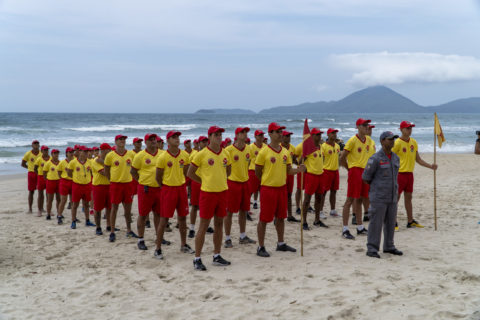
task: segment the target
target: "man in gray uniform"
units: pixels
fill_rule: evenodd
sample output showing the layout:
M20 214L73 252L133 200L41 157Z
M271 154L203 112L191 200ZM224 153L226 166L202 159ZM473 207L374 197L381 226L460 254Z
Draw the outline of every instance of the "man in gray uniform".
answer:
M397 176L399 168L399 157L391 151L394 145L394 140L399 137L388 130L380 135L380 140L382 147L379 151L371 156L368 161L362 176L364 182L370 184L369 199L370 197L370 210L369 208L370 220L367 242L367 251L366 255L370 257L380 258L379 252L382 228L383 226L384 238L383 252L398 255L404 254L394 246L394 232L396 219L398 191Z

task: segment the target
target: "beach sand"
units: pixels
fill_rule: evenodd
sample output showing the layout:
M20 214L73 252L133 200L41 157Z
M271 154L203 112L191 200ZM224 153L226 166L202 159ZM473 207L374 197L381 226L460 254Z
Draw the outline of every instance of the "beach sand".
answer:
M234 249L222 249L222 255L233 264L227 268L211 266L212 236L207 234L203 257L208 272L194 272L192 264L192 256L179 252L179 235L176 229L165 236L173 245L163 247L165 261L153 259L155 231L148 228L145 237L149 251L141 252L136 248L136 240L125 238L123 210L117 220L122 230L117 233L117 242L108 243L108 235L94 236L95 229L84 227L83 223L75 230L70 230L70 211L65 211L66 223L58 227L56 220L48 221L27 213L26 175L1 176L0 184L0 319L281 319L480 319L480 224L478 188L479 184L478 165L480 158L474 155L440 154L437 159L440 167L437 176L438 232L433 229L433 171L417 166L415 173L414 216L426 229L406 229L406 216L403 204L399 206L400 231L395 234L395 245L405 253L401 258L381 253L381 260L365 256L366 236L350 241L341 238L341 218L328 218L325 222L330 229L314 229L305 233L305 257L300 256L300 225L290 223L286 224L286 242L298 249L297 253L275 253L276 232L273 225L268 225L266 246L272 256L267 259L255 256L256 246L238 246L238 226L234 217L233 235ZM341 211L346 192L346 171L342 169L337 208ZM247 223L247 235L256 238L256 221ZM433 155L425 153L424 158L431 162ZM253 210L255 219L258 219L258 210ZM309 223L313 223L313 215L308 215ZM189 244L193 247L193 239L188 239ZM134 208L136 223L136 197ZM84 215L78 216L84 223Z

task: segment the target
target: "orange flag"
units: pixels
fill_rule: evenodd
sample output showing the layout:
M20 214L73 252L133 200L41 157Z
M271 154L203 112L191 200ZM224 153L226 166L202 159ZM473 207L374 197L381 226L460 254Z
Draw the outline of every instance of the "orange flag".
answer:
M308 118L306 118L305 121L304 125L303 140L303 144L302 146L303 150L302 154L303 158L305 158L309 155L317 150L317 148L310 133L310 130L308 124Z
M445 138L440 124L436 112L434 116L435 117L434 126L434 131L436 136L437 136L439 148L441 148L443 142L447 141L446 140Z

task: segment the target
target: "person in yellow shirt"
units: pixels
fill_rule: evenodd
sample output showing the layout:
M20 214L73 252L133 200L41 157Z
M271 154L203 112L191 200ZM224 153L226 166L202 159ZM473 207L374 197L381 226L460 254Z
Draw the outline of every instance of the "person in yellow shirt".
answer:
M28 183L27 188L29 192L28 195L28 199L29 213L32 213L33 199L37 184L37 178L38 180L37 174L34 169L35 162L40 155L40 149L39 151L40 146L38 140L34 140L32 143L32 149L29 151L27 151L22 159L21 166L28 170Z
M39 210L37 216L40 217L44 211L43 207L44 201L44 191L46 188L46 181L43 175L43 168L46 162L50 161L49 148L43 144L40 149L41 149L41 156L36 159L34 169L37 174L37 184L38 196L37 201Z
M133 164L131 170L132 178L138 182L137 191L139 216L137 220L138 239L137 244L138 249L143 250L147 250L144 240L144 235L146 224L150 211L153 211L154 215L154 221L155 231L158 228L161 209L160 187L156 180L156 164L160 154L157 145L157 135L152 133L147 133L144 138L146 148L136 154L133 160Z
M227 178L230 174L231 170L231 162L228 154L225 150L221 148L222 134L225 130L217 126L211 126L208 131L209 146L198 152L194 157L188 170L188 176L201 185L199 204L200 214L200 225L195 240L195 258L193 262L195 270L205 271L206 269L201 260L201 254L205 238L205 234L212 218L214 218L214 250L213 265L226 266L232 264L220 256L223 232L223 224L224 218L227 214L227 188L228 190Z
M111 227L111 232L108 241L113 242L116 240L115 229L116 218L120 203L124 204L123 205L127 230L126 237L139 238L131 229L131 211L133 198L131 182L132 180L131 169L134 153L125 149L127 136L123 135L117 135L115 138L115 151L108 154L107 155L104 162L106 177L110 180L110 198L112 206L110 221ZM98 158L96 161L102 162Z
M400 166L398 176L398 194L399 192L398 201L403 191L404 193L404 202L408 220L407 224L407 228L423 228L424 226L417 222L413 217L413 212L412 201L414 177L413 174L415 163L430 169L435 170L439 167L435 164L428 163L421 158L418 152L418 146L415 139L411 138L412 130L415 125L407 121L402 121L400 124L401 137L395 140L395 143L392 151L400 157ZM398 232L398 222L395 227Z
M70 161L74 160L74 149L68 146L65 151L66 155L66 159L62 160L57 167L57 171L61 178L59 183L60 203L58 208L57 217L58 224L62 224L64 219L63 212L69 196L71 197L72 192L72 181L68 174L66 169Z
M254 198L253 209L258 209L258 196L260 188L260 182L257 177L255 173L255 161L258 154L260 150L266 146L264 143L264 132L261 130L256 130L254 134L255 142L250 145L250 156L249 177L250 191Z
M321 148L324 159L323 173L324 193L324 198L326 197L326 193L329 192L330 212L330 217L339 217L339 216L336 210L336 194L339 189L339 162L340 146L336 142L338 129L329 128L327 131L328 138L326 142L322 144Z
M189 157L193 150L191 145L192 144L190 139L187 139L183 141L185 153L186 151ZM186 178L186 182L188 198L190 198L191 192L191 179L187 177Z
M107 231L111 230L110 221L111 209L111 205L109 192L110 182L106 176L104 165L95 160L91 161L93 177L92 184L93 206L96 228L96 235L104 235L101 226L101 211L105 209L106 213L105 215L106 217ZM111 152L111 146L107 143L102 143L100 146L100 152L98 158L104 160L109 152Z
M60 162L58 158L59 154L59 150L55 149L51 149L51 159L45 164L43 168L44 174L46 180L46 184L47 206L46 204L47 214L46 219L51 221L51 213L53 202L54 196L56 200L56 205L57 213L60 202L59 186L60 176L58 173L57 168Z
M82 200L86 222L85 223L86 226L96 226L89 221L89 203L91 199L91 189L90 184L92 177L91 161L87 157L88 152L86 147L80 145L79 150L79 157L70 161L66 169L69 176L72 180L72 220L71 229L76 229L76 223L79 222L76 215L80 200Z
M275 228L276 226L278 240L276 250L279 251L284 251L296 252L296 249L289 246L284 242L284 221L287 216L287 191L286 187L287 175L293 175L299 172L304 172L306 167L302 164L296 169L292 169L292 159L288 150L281 146L283 127L274 122L269 124L268 131L271 140L270 144L261 150L256 157L255 166L255 172L257 177L261 182L260 205L260 215L257 227L259 246L257 249L257 255L263 257L268 257L271 255L266 251L264 243L267 223L269 223L276 219Z
M247 214L250 209L250 200L249 177L248 170L250 163L250 152L249 148L245 143L249 129L248 127L240 127L235 129L235 140L234 144L226 147L225 149L229 155L231 162L231 173L227 179L228 189L227 195L228 199L227 204L227 215L224 220L225 234L226 238L224 247L229 248L233 247L231 236L232 218L234 213L239 213L238 218L240 233L239 244L252 244L257 243L246 235L246 228Z
M292 197L295 177L292 175L287 175L287 212L288 214L287 221L292 222L301 222L293 216L292 211ZM282 134L282 144L281 142L282 147L288 150L292 159L292 163L296 163L296 159L295 148L291 143L291 138L292 132L284 130Z
M133 144L134 148L132 151L134 154L134 156L140 152L142 151L142 143L144 140L140 138L136 137L133 140ZM137 193L138 185L138 181L134 179L133 178L131 183L132 189L132 197L133 197L138 194Z
M348 140L340 157L340 164L348 170L348 177L347 198L343 210L343 227L342 236L346 239L354 240L355 238L348 229L348 225L350 209L353 203L355 209L357 225L357 235L367 235L367 230L362 223L362 198L368 198L369 186L362 179L363 172L368 160L371 147L371 138L367 135L368 131L368 127L371 121L359 117L356 122L358 133Z
M176 210L181 243L180 250L181 252L193 254L194 250L186 243L187 233L186 217L189 213L188 204L188 198L185 175L189 166L189 156L187 152L179 149L181 132L177 131L169 131L166 136L168 148L158 159L156 165L156 180L161 189L161 203L162 209L160 213L160 221L157 230L156 249L153 256L159 259L163 259L161 245L164 244L164 233L169 219L173 217Z

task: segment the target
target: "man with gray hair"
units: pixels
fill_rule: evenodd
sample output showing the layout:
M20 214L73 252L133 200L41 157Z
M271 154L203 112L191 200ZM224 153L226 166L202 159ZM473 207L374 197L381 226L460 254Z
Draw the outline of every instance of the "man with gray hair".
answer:
M363 181L370 185L369 197L370 201L370 210L369 208L370 220L367 242L367 250L366 255L370 257L380 258L379 251L382 229L383 228L384 235L383 252L395 255L403 255L403 253L394 246L394 234L397 210L398 188L397 177L400 164L399 158L392 150L395 140L398 136L389 131L385 131L380 135L381 149L370 157L362 176Z

